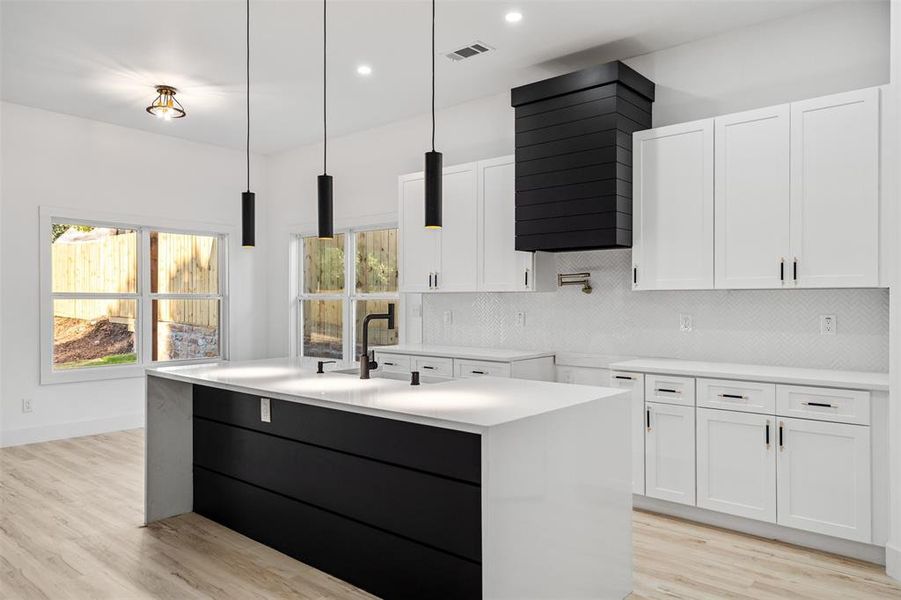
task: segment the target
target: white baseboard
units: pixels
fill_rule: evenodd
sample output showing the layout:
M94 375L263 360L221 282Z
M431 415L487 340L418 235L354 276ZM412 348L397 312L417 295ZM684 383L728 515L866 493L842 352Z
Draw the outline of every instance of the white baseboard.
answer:
M882 565L886 565L888 549L881 546L853 541L782 526L777 524L754 520L691 506L683 505L639 495L633 495L633 507L676 517L764 538L771 539ZM901 569L901 559L897 566Z
M886 557L885 555L886 572L889 577L901 581L901 547L891 542L886 545L885 551Z
M132 413L105 418L9 430L0 432L0 447L8 447L40 442L71 438L143 427L144 423L144 413Z

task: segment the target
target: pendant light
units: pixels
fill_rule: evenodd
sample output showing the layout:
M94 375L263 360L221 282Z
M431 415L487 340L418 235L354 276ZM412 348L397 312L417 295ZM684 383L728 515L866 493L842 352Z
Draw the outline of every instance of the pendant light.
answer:
M333 185L332 176L327 174L327 51L327 0L323 0L323 174L318 176L318 238L323 239L333 239L333 228Z
M250 0L246 0L246 129L246 166L247 190L242 193L242 246L247 247L255 247L255 193L250 190Z
M431 52L432 56L431 89L431 102L432 132L431 137L432 147L431 151L425 153L425 227L431 229L440 229L442 225L442 167L443 157L440 152L435 151L435 29L435 0L432 0Z

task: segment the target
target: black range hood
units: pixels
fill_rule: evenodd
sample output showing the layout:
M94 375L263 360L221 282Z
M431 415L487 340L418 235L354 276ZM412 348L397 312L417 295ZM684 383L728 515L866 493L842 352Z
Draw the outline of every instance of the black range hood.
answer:
M620 61L616 61L515 88L511 92L511 104L515 107L516 205L516 250L552 252L632 247L632 132L651 128L651 109L656 85Z

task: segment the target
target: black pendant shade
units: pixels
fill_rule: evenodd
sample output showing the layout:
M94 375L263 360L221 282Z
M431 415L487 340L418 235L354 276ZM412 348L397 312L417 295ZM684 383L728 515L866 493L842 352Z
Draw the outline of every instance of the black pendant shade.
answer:
M246 247L251 247L255 246L255 193L250 191L246 191L242 193L242 245Z
M246 0L246 123L247 127L246 138L246 164L247 190L242 193L242 247L255 247L255 193L250 190L250 94L249 90L250 84L250 1Z
M441 153L435 150L435 134L436 128L435 105L435 0L432 0L431 43L432 62L431 81L431 116L432 120L431 141L431 151L425 152L425 227L431 229L440 229L442 225L442 178L443 174L442 169L443 158Z
M333 226L333 177L327 174L327 47L327 0L323 0L323 174L318 176L318 238L323 239L332 239L334 235Z
M443 157L442 153L433 150L425 153L425 227L437 229L442 227L442 173Z
M329 239L333 238L333 179L331 175L324 174L318 176L318 237L321 239Z

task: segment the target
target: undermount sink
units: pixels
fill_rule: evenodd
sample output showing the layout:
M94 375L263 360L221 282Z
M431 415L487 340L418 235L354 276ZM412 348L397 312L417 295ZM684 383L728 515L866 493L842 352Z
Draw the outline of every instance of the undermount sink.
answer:
M407 373L388 372L378 370L374 370L370 372L370 378L375 379L388 379L407 382L408 384L411 380L411 375ZM438 383L448 380L445 378L420 375L420 384L431 384ZM346 375L353 375L359 377L359 368L349 368L347 369L338 369L328 372Z

